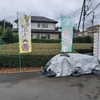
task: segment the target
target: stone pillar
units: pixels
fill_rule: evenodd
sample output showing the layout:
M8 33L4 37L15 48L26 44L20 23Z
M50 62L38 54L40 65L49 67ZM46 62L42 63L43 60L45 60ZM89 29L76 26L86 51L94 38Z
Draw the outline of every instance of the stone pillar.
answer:
M96 33L94 33L94 47L93 52L94 56L98 58L100 61L100 28L98 28Z

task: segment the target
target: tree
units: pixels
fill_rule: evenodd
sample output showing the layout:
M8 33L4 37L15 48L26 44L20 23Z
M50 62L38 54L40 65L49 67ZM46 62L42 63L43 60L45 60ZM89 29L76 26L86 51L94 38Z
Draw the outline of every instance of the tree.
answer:
M79 30L74 27L73 26L73 31L74 37L76 33L77 35L77 33L81 31Z
M3 31L3 27L1 25L0 27L0 38L2 35Z
M0 22L0 26L1 26L6 29L7 27L12 28L14 26L9 22L8 22L5 20L1 20Z
M4 42L9 43L13 43L13 33L12 29L8 27L3 33L2 38Z
M58 26L54 29L58 31L59 31L59 28L61 31L61 27Z

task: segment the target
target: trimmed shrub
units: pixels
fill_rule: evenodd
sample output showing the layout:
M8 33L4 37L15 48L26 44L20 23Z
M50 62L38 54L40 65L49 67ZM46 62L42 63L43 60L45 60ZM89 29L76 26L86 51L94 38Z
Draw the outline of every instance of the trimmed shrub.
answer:
M12 29L8 27L4 32L2 36L3 41L7 43L13 43L13 34Z
M35 67L45 66L45 64L55 55L45 55L47 56L43 55L21 55L21 63L22 67L33 67L37 66ZM19 55L0 55L0 67L4 67L8 68L11 67L9 68L18 67L20 66L19 61Z
M91 52L92 54L93 50L92 48L90 49L75 49L76 52L84 54L86 53L90 53Z
M89 35L85 36L84 37L84 42L87 43L92 43L93 41L92 42L92 37Z
M84 43L84 38L80 36L79 37L78 36L76 40L77 42L78 43Z
M93 37L89 35L83 37L82 36L74 37L73 39L73 43L93 43Z
M62 41L59 39L32 39L32 43L60 43Z
M19 39L18 41L18 34L13 34L13 41L14 43L18 43Z

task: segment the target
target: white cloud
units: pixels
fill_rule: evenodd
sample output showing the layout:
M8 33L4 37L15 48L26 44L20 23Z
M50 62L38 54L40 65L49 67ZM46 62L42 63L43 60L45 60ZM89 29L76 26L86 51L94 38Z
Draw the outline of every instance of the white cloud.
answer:
M17 17L16 12L29 12L33 14L31 15L38 16L43 16L56 20L60 22L60 20L61 14L66 15L67 15L80 8L81 8L83 1L84 0L1 0L0 3L0 20L7 19L5 20L12 22L10 23L15 23L13 22ZM80 11L77 12L71 15L71 18L74 24L77 23L78 23L79 18L80 14ZM91 11L99 2L99 0L95 0L95 3L94 0L90 9ZM96 10L96 13L95 14L99 13L99 7L97 12ZM57 24L60 25L60 24L61 23Z

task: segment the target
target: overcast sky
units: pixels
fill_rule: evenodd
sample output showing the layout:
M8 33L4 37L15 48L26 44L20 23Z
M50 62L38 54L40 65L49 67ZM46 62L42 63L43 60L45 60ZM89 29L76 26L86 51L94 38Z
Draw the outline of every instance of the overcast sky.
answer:
M71 16L70 17L74 26L78 23L80 14L83 1L84 0L0 0L0 20L4 20L5 19L7 21L11 22L14 26L15 27L17 26L14 23L14 21L17 17L16 12L26 12L30 13L34 16L43 16L47 17L51 19L53 19L59 22L57 25L60 26L61 13L63 15ZM86 3L89 7L89 9L87 13L89 13L99 2L99 0L90 0L90 3L89 0L87 0ZM95 10L95 14L96 18L95 16L96 20L95 18L95 24L99 23L100 16L98 15L100 10L100 6ZM91 23L87 20L90 20L92 18L92 14L86 18L86 24L89 25L87 24L91 25ZM97 15L99 16L96 16Z

